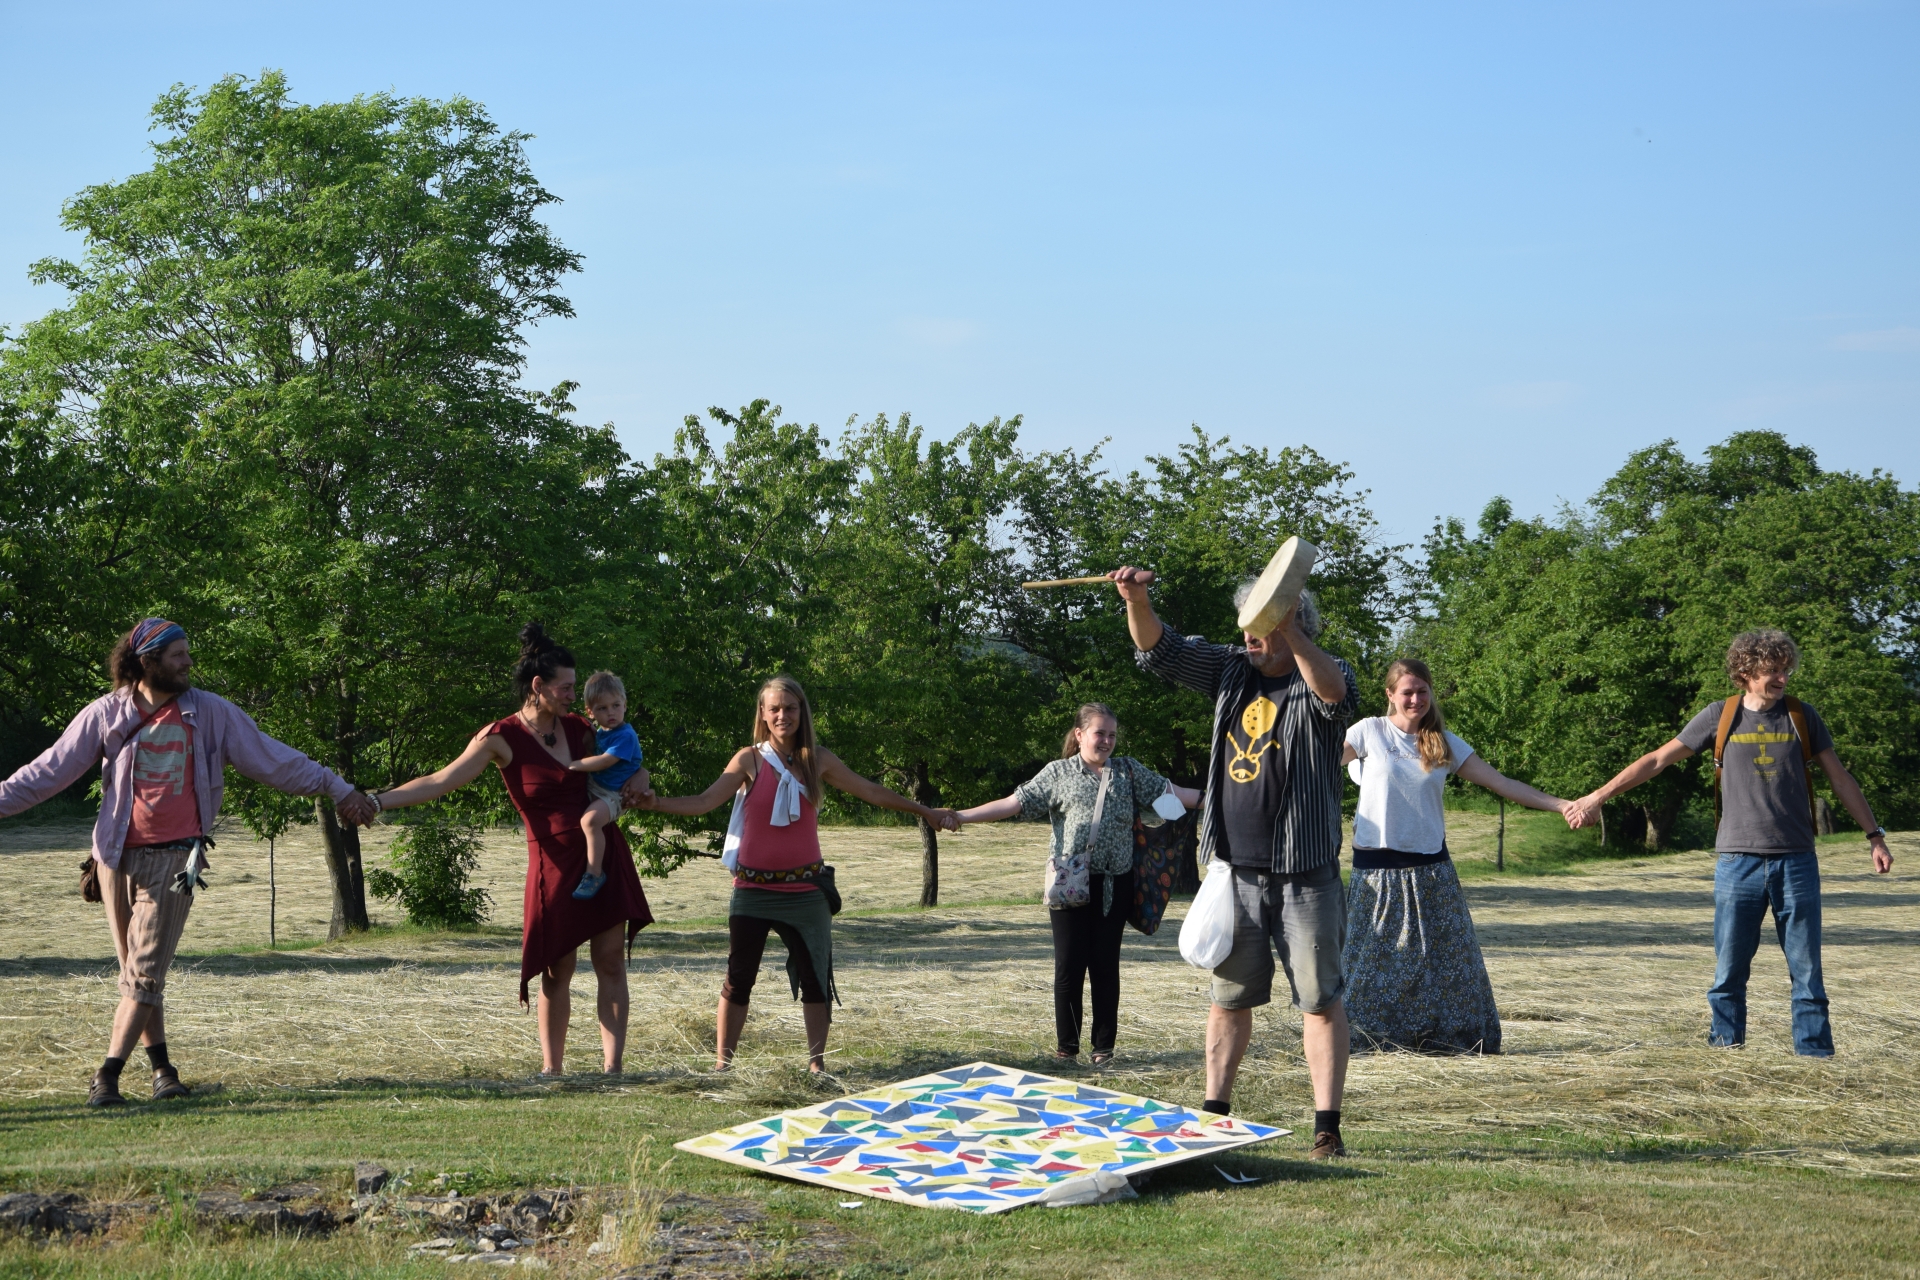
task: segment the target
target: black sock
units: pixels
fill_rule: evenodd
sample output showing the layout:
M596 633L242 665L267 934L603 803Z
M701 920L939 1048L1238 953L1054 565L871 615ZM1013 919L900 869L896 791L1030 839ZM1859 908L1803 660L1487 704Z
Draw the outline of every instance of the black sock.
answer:
M110 1080L117 1082L125 1065L125 1059L111 1056L104 1059L100 1070L100 1074Z
M1316 1110L1314 1114L1314 1131L1316 1135L1320 1133L1330 1133L1338 1138L1340 1134L1340 1123L1341 1111L1337 1110Z
M1202 1105L1202 1111L1214 1114L1223 1115L1229 1114L1229 1105L1227 1101L1218 1099L1206 1099Z
M161 1042L146 1047L146 1053L154 1071L173 1070L173 1065L170 1060L165 1042Z

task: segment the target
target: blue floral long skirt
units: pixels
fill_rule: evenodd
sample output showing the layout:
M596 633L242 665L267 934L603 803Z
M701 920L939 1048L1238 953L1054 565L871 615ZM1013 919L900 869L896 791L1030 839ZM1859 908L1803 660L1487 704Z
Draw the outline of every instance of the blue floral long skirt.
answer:
M1500 1053L1501 1026L1485 964L1475 935L1469 909L1451 859L1426 867L1353 871L1343 964L1346 980L1345 1003L1354 1051L1400 1049L1436 1053Z

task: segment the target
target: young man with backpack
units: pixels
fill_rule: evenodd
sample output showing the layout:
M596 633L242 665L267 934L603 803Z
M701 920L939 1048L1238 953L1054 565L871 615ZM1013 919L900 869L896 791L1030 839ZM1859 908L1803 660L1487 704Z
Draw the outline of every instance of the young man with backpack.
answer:
M1746 1038L1746 986L1766 912L1770 907L1792 981L1792 1035L1798 1055L1831 1057L1833 1045L1821 964L1821 899L1816 855L1812 763L1820 763L1834 794L1867 834L1873 870L1884 875L1893 865L1885 837L1856 781L1839 761L1826 726L1813 708L1784 693L1800 658L1796 643L1782 630L1756 630L1737 635L1727 652L1727 672L1743 693L1706 707L1670 742L1644 756L1577 804L1574 827L1595 822L1602 804L1703 750L1713 750L1718 859L1715 877L1715 980L1707 995L1711 1014L1710 1043L1717 1047L1742 1047Z

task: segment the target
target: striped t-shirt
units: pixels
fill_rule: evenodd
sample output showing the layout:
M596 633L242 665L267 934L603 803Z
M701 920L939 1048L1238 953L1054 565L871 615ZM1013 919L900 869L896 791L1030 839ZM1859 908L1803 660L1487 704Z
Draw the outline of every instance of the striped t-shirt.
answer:
M1301 874L1337 862L1342 841L1340 802L1345 780L1341 765L1346 727L1358 707L1358 686L1350 665L1336 657L1346 692L1337 704L1320 699L1300 674L1270 690L1267 707L1261 708L1258 742L1250 742L1240 719L1244 709L1261 700L1251 695L1262 678L1242 647L1218 645L1166 629L1152 650L1135 652L1137 664L1169 681L1215 699L1210 762L1199 829L1198 858L1203 863L1222 856L1236 865L1248 865L1236 852L1230 857L1222 804L1225 785L1234 785L1228 770L1249 771L1244 755L1259 745L1284 772L1285 792L1272 798L1272 837L1266 871L1277 874Z

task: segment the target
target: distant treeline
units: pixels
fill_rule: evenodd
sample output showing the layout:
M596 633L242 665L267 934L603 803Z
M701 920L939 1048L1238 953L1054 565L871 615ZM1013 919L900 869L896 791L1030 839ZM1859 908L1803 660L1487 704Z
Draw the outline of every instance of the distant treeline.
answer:
M1449 521L1420 549L1385 544L1351 470L1307 448L1250 448L1194 430L1137 473L1106 472L1098 451L1023 451L1016 417L931 440L905 416L850 423L838 437L785 421L767 401L687 420L669 455L627 458L610 429L576 422L565 385L541 395L521 386L524 327L571 311L557 284L580 263L536 217L555 198L534 181L516 134L500 132L477 104L375 97L301 107L274 75L163 97L152 169L78 194L64 210L87 255L32 267L70 301L0 345L0 711L22 751L104 689L103 655L134 618L154 612L181 621L194 639L201 683L239 701L268 729L366 786L384 786L446 762L479 725L512 709L506 675L520 624L538 617L591 668L620 672L658 786L672 792L706 785L748 733L753 689L780 670L808 685L825 740L858 767L930 803L970 803L1003 793L1056 752L1072 706L1098 699L1120 712L1129 753L1196 785L1206 765L1211 707L1138 672L1115 593L1098 587L1025 593L1019 582L1144 564L1160 573L1157 607L1176 630L1232 639L1234 585L1295 532L1323 548L1316 577L1330 648L1354 662L1372 710L1386 661L1409 648L1434 661L1450 722L1499 768L1566 795L1588 790L1728 689L1719 656L1739 628L1783 625L1808 655L1796 690L1822 708L1850 765L1888 821L1910 823L1920 805L1920 500L1889 477L1820 472L1812 454L1770 433L1737 434L1696 466L1667 444L1635 454L1585 510L1527 523L1496 501L1472 531ZM1667 774L1616 822L1657 844L1704 792L1699 767ZM316 815L242 786L241 807L260 830ZM651 826L642 853L663 868L683 849ZM471 792L469 817L500 811L498 788Z

